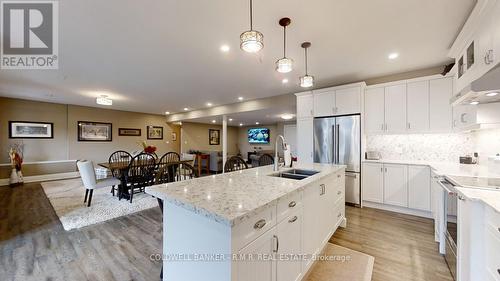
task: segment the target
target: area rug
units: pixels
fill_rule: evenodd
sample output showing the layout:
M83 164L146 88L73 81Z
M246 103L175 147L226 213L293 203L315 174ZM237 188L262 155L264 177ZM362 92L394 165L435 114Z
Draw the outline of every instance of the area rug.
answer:
M90 208L84 203L85 189L80 178L66 180L45 182L41 183L43 189L54 209L65 230L69 230L83 227L102 222L158 206L157 200L149 195L143 193L135 194L132 203L126 199L118 200L118 197L114 196L110 193L111 187L107 188L102 188L94 190Z
M328 242L323 256L331 260L320 260L316 262L309 275L307 281L371 281L374 263L374 257L366 254L333 244L329 243Z

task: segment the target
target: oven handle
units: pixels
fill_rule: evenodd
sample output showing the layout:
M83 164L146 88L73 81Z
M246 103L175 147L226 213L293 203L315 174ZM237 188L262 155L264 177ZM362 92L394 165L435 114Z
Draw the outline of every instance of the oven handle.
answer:
M454 195L458 194L456 192L451 190L446 186L445 185L442 181L438 181L438 184L450 195Z

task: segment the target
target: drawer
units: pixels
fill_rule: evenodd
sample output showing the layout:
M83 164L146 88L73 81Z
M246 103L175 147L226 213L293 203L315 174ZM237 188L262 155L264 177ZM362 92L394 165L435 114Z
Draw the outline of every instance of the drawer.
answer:
M273 205L261 211L233 227L232 231L233 247L238 250L242 248L257 238L276 225L276 205Z
M340 220L344 218L345 216L345 205L344 201L346 200L340 200L335 204L334 211L334 217L336 222L335 225L338 226L340 222Z
M498 234L498 229L494 229L486 224L485 239L485 259L486 271L490 273L490 275L496 276L497 279L500 279L500 238Z
M327 192L334 192L336 197L342 195L344 195L345 191L345 174L342 172L338 172L320 181L320 184L325 184L326 188L327 188Z
M288 217L294 210L299 209L302 207L302 191L298 191L300 192L294 192L286 196L281 198L278 200L277 211L277 222L279 222Z
M500 214L497 213L488 206L487 208L486 206L486 225L489 225L497 230L498 237L500 238Z

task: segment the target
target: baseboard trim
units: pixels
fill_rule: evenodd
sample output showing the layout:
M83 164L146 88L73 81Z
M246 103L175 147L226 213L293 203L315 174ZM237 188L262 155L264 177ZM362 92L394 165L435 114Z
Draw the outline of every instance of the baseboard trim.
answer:
M75 178L80 176L79 172L67 172L65 173L48 174L44 175L28 176L24 177L24 183L41 182L45 181L58 180L64 179ZM0 186L8 186L9 184L9 180L8 178L6 179L0 179Z
M404 214L417 216L426 218L433 219L432 212L412 209L407 208L403 207L394 206L383 204L373 202L363 201L363 207L366 207L378 209L395 212Z

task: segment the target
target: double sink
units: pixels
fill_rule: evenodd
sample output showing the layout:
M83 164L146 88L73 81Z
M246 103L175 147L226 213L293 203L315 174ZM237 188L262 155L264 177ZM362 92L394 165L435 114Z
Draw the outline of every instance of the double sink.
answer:
M289 179L300 180L307 178L320 172L318 171L313 170L297 169L292 169L288 170L285 170L277 173L271 174L269 176L285 178Z

